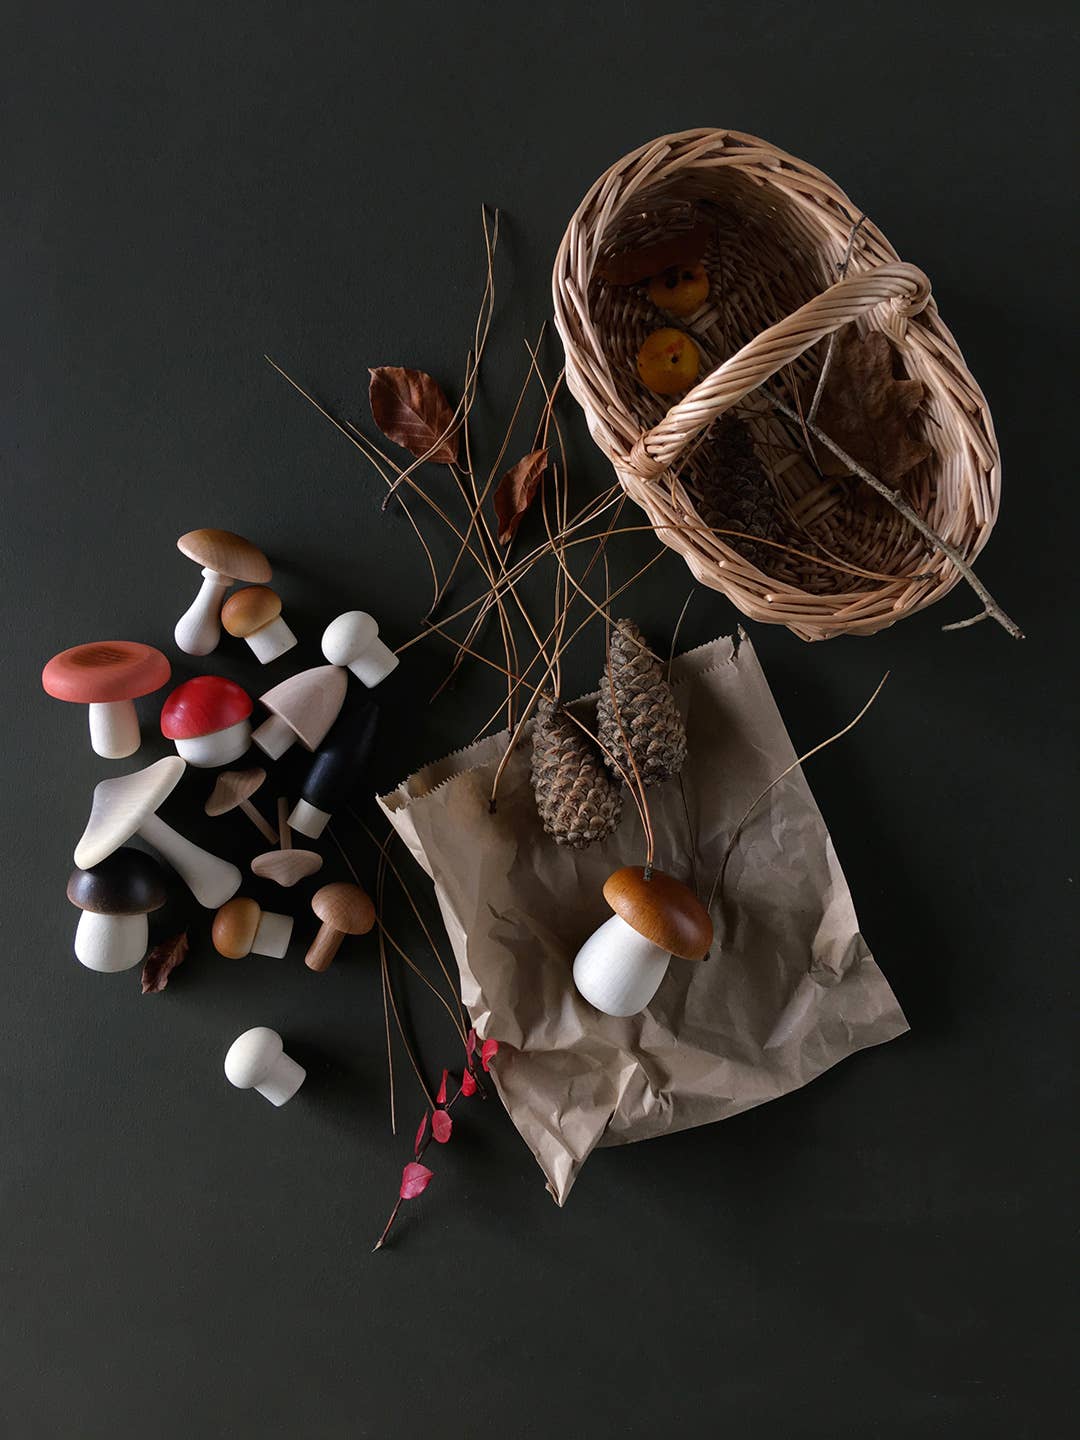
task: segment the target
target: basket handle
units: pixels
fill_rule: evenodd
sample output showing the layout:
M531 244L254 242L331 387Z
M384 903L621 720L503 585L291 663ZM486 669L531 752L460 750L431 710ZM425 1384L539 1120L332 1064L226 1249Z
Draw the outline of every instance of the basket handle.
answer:
M643 481L650 481L671 467L685 446L728 409L825 336L888 301L901 318L921 312L930 298L930 281L916 266L897 261L882 264L842 279L773 326L758 334L674 404L662 421L639 438L629 454L628 464Z

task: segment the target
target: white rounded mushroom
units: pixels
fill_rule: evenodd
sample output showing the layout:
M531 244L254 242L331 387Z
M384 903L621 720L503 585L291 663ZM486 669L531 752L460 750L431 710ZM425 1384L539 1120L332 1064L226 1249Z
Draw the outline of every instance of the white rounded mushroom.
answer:
M350 611L339 616L329 624L324 632L321 643L324 655L331 664L345 667L369 688L375 687L399 665L399 657L379 639L379 627L371 615L362 611Z
M298 1090L306 1078L306 1070L284 1052L282 1039L277 1032L266 1027L255 1027L241 1034L231 1045L224 1062L225 1074L230 1083L240 1089L254 1089L276 1106L284 1105Z

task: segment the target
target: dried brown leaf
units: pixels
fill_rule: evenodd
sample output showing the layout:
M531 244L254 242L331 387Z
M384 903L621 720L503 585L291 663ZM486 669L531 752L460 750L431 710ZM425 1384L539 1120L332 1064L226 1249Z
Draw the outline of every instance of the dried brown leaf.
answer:
M156 945L145 958L142 973L142 994L158 993L165 989L172 971L185 959L189 946L187 931L178 934Z
M548 452L546 448L528 453L523 457L502 476L494 494L494 506L498 524L498 542L506 545L513 538L524 515L534 500L548 463Z
M415 456L448 465L456 464L458 456L458 433L452 408L438 383L426 372L394 366L371 368L369 396L373 418L383 434Z
M610 284L623 286L637 283L658 274L670 267L699 262L704 254L710 238L710 225L699 222L688 230L647 245L618 252L600 260L596 267L596 274Z
M930 455L933 447L914 437L910 420L926 396L922 381L895 378L893 349L885 333L874 330L861 337L851 325L839 336L816 420L821 430L863 466L891 486ZM845 475L851 472L825 446L815 446L815 459L825 475Z

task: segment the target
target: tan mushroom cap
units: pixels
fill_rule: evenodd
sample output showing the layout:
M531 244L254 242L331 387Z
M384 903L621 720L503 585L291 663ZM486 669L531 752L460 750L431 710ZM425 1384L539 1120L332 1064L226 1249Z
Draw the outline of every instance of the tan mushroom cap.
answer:
M348 672L336 666L326 665L301 672L283 681L261 696L261 703L293 729L301 743L312 752L318 748L338 714L344 701L348 680Z
M375 910L372 900L360 886L347 882L335 882L322 887L312 897L312 909L319 920L333 929L348 934L359 935L371 931L375 921Z
M266 781L266 771L258 766L247 770L230 770L222 772L218 777L213 789L204 806L205 814L215 817L229 812L251 797Z
M197 529L178 538L177 547L186 556L200 565L236 580L261 585L272 579L272 569L264 553L243 537L229 531L217 529Z
M708 912L687 885L662 872L654 870L647 881L642 867L625 867L611 874L604 886L603 895L614 912L636 931L670 954L688 960L703 960L713 941L713 925Z
M227 958L243 958L249 954L260 922L261 910L256 901L247 897L235 897L219 908L212 923L212 941L218 952Z
M104 780L95 787L90 816L83 834L74 851L74 863L84 870L96 865L127 841L157 809L177 785L186 768L186 762L178 756L164 758L137 772Z
M267 879L285 888L290 888L299 881L319 871L323 864L323 857L315 852L291 847L283 850L272 850L254 857L250 863L251 872L261 878Z
M229 634L238 638L244 638L268 625L280 615L282 608L280 597L271 589L258 585L245 588L235 593L225 602L221 612L222 624Z

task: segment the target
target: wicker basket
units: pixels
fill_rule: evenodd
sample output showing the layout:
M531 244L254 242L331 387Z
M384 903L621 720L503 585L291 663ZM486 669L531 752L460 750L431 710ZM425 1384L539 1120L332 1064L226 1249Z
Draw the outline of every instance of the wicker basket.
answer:
M927 397L913 424L932 454L900 481L902 493L933 529L971 560L985 544L997 515L1001 465L988 408L951 335L939 319L925 275L900 261L886 239L861 213L827 176L759 139L736 132L698 129L658 139L621 159L592 186L570 223L556 258L553 280L556 323L565 347L567 384L585 411L592 437L611 461L627 494L644 509L662 541L682 555L697 580L724 593L751 619L784 624L805 640L874 632L947 594L959 576L954 566L860 480L821 478L793 425L756 391L765 382L789 404L815 385L825 353L824 338L849 322L886 331L894 344L897 372L924 381ZM616 251L647 244L704 220L713 234L704 258L712 289L703 310L686 321L711 372L670 409L637 381L635 357L645 335L670 321L649 303L644 286L612 286L594 274L599 261ZM757 453L778 495L784 546L874 574L855 575L779 549L769 550L766 575L701 520L693 498L709 462L710 426L730 409L747 421ZM847 276L836 279L855 230Z

